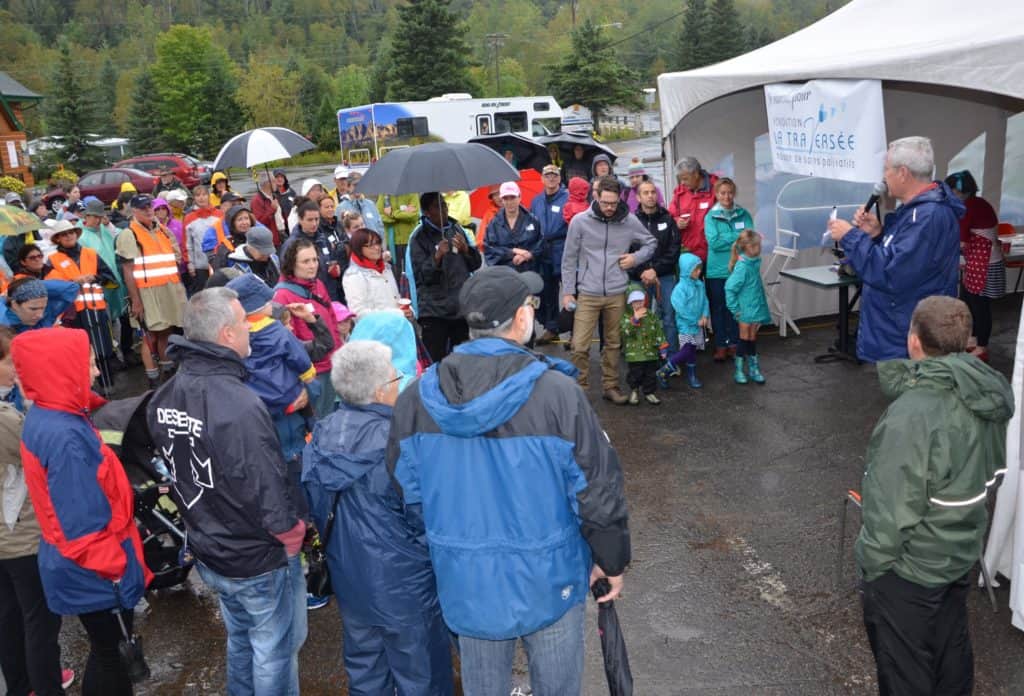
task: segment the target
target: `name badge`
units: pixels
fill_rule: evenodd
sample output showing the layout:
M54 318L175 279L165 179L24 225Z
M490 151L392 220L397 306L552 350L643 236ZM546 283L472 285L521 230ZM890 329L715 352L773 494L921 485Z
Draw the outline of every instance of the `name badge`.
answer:
M710 204L708 203L710 202L703 202L699 204L699 209L704 210L708 209Z
M525 229L528 231L532 231L534 230L534 226L531 222Z
M555 205L551 205L551 212L557 213L561 210L560 206Z
M322 249L322 253L323 255L327 255L329 254L329 250L327 247L323 247Z
M738 223L734 223L735 229L740 230L742 230L746 228L746 227L745 223L741 222L736 222Z
M370 212L366 212L365 214L365 218L368 219L373 219L375 216Z
M667 229L667 223L663 222L659 223L658 223L657 227L658 231L663 231Z
M64 268L70 265L70 260L65 260L59 265L63 268Z

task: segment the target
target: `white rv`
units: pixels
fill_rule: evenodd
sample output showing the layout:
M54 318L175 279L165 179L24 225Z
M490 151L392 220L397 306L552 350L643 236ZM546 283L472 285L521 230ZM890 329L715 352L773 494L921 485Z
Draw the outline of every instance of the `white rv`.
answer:
M337 116L343 161L353 164L369 164L391 149L432 141L465 142L474 136L510 132L529 137L548 134L549 129L559 130L563 111L552 96L530 96L475 99L468 94L448 94L428 101L414 102L379 103L338 110Z

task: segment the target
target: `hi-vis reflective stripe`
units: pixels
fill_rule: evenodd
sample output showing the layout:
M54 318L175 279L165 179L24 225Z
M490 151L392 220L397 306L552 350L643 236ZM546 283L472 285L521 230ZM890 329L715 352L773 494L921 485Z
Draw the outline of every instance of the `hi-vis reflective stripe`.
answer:
M141 256L135 259L135 263L149 264L158 263L176 263L176 259L173 253L167 254L156 254Z
M173 275L177 275L178 271L176 267L156 268L148 268L133 266L133 277L137 279L142 279L160 277Z
M80 287L80 292L75 301L84 305L92 304L94 306L102 303L105 307L105 299L102 288L98 285L94 284L86 284Z
M945 500L934 497L930 497L930 502L941 507L965 507L977 504L987 498L988 488L992 487L996 482L998 478L1006 473L1006 467L994 472L992 479L988 480L985 485L986 490L975 496L969 499L956 501Z

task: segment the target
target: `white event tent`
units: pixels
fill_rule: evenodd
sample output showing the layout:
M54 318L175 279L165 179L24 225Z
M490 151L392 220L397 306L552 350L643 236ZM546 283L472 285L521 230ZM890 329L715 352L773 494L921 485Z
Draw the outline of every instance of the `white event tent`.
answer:
M666 164L666 181L675 182L673 163L686 154L697 157L707 169L719 169L737 180L740 202L755 212L756 225L767 235L768 248L776 238L782 246L794 238L775 235L777 227L800 233L791 267L823 264L831 260L818 246L831 205L862 205L871 186L802 179L774 172L766 137L768 129L763 88L765 84L826 79L881 79L888 140L911 135L930 136L936 152L936 177L969 166L1002 220L1024 224L1024 2L1017 0L980 0L966 5L959 0L854 0L817 23L765 47L725 62L688 72L662 74L658 80ZM1010 602L1014 625L1024 631L1024 474L1021 470L1024 436L1021 426L1024 389L1024 321L1017 337L1013 384L1017 408L1007 436L1007 473L999 491L985 558L988 569L1013 579ZM792 317L835 313L835 293L819 291L784 280L778 290Z
M737 201L755 213L755 224L766 237L766 252L775 244L777 227L799 233L797 257L790 262L790 268L831 262L820 246L829 211L836 204L845 218L867 199L872 186L779 174L771 166L763 85L825 78L882 80L887 139L919 134L932 138L936 153L936 176L945 177L951 165L971 169L982 186L984 196L999 210L1004 190L1020 203L1020 213L1000 218L1024 224L1024 115L1015 121L1011 118L1024 110L1024 3L1017 0L980 0L967 6L958 0L854 0L813 25L762 48L721 63L686 72L660 74L658 81L667 182L675 182L673 163L686 154L697 157L705 168L725 173L738 182ZM793 318L836 313L836 294L783 280L778 292ZM1022 132L1008 150L1007 121ZM779 238L780 246L794 243L791 235ZM1004 183L1004 162L1006 158L1009 181Z

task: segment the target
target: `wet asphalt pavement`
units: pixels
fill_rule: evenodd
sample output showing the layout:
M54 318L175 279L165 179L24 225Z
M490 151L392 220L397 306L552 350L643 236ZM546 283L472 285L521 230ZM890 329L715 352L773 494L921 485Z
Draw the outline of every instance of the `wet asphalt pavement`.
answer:
M618 609L628 643L638 696L755 694L782 695L869 694L875 692L873 665L862 627L850 550L859 522L852 510L840 587L834 587L840 503L847 488L859 488L866 440L885 405L873 368L840 363L817 365L811 361L835 336L825 320L799 337L764 336L759 344L767 386L734 386L729 366L713 364L706 353L698 360L704 390L694 391L675 380L660 406L617 407L600 400L596 385L590 394L624 466L631 517L633 560ZM187 588L150 595L137 621L154 675L138 694L224 694L224 635L215 602L194 573ZM994 615L983 591L971 592L969 602L976 661L977 695L1024 694L1024 634L1010 627L1007 582L997 592L1000 610ZM334 602L309 615L309 637L300 655L303 694L345 694L339 618ZM1009 373L1020 297L998 301L992 351L994 367ZM589 602L586 696L606 694L596 630L596 610ZM67 617L63 634L65 664L82 671L88 647L78 621ZM560 345L545 349L564 357ZM529 501L508 501L528 509ZM527 681L520 667L517 682ZM595 346L593 370L599 370Z

